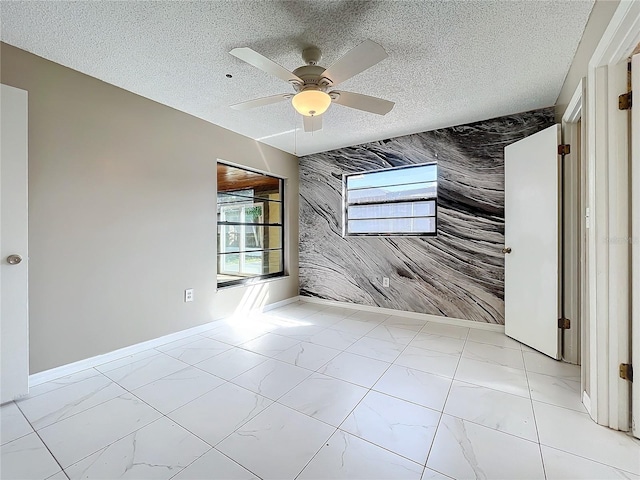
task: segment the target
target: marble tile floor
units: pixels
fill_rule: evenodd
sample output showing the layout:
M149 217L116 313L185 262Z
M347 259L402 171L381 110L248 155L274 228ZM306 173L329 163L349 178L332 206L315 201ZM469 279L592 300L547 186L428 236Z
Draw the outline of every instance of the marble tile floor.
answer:
M592 423L579 399L579 367L558 363L496 332L451 326L302 302L263 313L216 322L205 332L31 388L29 397L1 406L1 448L0 478L5 479L225 479L416 479L640 479L640 441Z

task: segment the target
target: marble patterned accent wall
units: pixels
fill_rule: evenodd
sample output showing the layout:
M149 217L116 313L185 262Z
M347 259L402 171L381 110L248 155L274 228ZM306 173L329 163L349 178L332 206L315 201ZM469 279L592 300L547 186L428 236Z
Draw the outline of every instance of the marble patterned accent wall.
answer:
M501 251L504 241L504 147L552 125L555 119L552 107L475 123L416 134L300 157L300 295L365 305L438 315L504 325L504 258ZM438 161L438 231L436 237L342 237L342 174ZM390 277L390 287L382 288L382 277Z

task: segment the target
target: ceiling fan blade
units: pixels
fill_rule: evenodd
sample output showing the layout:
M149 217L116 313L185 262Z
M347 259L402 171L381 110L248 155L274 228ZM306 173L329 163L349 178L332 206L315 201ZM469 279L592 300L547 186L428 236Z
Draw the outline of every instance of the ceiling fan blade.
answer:
M388 55L382 46L370 40L367 40L349 51L326 70L322 75L332 81L333 85L343 82L367 69L371 67L388 57Z
M280 94L271 96L260 98L243 102L236 104L230 106L236 110L245 110L253 108L272 104L280 102L289 99L294 95L291 94Z
M257 52L247 47L241 47L239 48L235 48L228 53L263 71L279 78L287 82L298 82L302 84L304 82L299 77L273 61Z
M385 115L393 109L395 103L390 101L375 97L354 93L342 91L333 91L329 93L333 97L333 102L344 106L372 113L380 115ZM333 94L337 94L335 99Z
M322 129L322 114L317 116L303 116L304 132L312 132L317 131Z

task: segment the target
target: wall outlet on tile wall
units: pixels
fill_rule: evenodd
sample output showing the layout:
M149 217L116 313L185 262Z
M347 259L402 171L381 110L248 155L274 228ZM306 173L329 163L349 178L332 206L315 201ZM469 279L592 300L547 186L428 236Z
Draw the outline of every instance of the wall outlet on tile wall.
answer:
M388 287L390 286L389 282L389 278L387 277L383 277L382 280L382 286L384 287Z

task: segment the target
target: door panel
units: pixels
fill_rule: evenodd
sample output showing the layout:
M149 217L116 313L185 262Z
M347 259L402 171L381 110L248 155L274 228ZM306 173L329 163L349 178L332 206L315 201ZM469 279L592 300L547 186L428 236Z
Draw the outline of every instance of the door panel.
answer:
M1 136L0 159L0 333L1 340L0 377L0 404L28 394L28 309L27 274L28 270L27 203L27 92L22 90L4 85L0 85L0 122ZM19 263L8 262L9 255L18 255L22 258Z
M505 148L505 247L511 248L511 253L505 254L505 334L555 359L559 359L560 354L558 346L559 279L559 159L557 150L560 142L560 125L554 126L530 136Z

